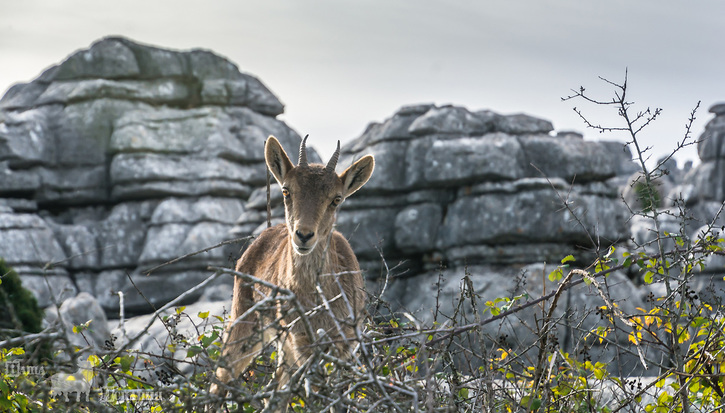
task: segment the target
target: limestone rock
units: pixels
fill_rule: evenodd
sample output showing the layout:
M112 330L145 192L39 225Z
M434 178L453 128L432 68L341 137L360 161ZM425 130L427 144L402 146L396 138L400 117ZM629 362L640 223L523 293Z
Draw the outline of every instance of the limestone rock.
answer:
M438 235L438 229L442 220L442 208L439 204L427 203L426 204L412 205L405 208L396 215L395 222L395 244L398 249L405 252L426 252L434 249Z
M127 300L132 311L148 310L148 305L135 290L126 274L139 278L143 271L181 256L224 242L252 191L265 185L264 140L274 134L291 154L296 151L302 138L276 117L285 107L259 79L241 72L232 62L207 50L174 51L141 44L119 37L107 37L50 68L30 83L14 85L0 101L0 255L24 277L43 307L81 291L95 293L105 311L118 312L118 291L136 294ZM221 248L215 248L154 272L153 277L136 281L158 306L206 275L206 267L229 264L227 253ZM317 162L320 156L310 147L310 159ZM254 221L248 226L255 229L261 221Z
M108 322L105 314L97 299L87 292L82 292L74 297L69 298L63 301L59 308L53 306L46 309L45 318L46 322L51 323L59 321L58 315L61 321L64 325L68 340L73 345L83 348L89 345L96 349L107 349L110 342L111 335L108 326ZM87 325L88 327L82 330L82 334L73 332L73 326Z
M406 277L413 277L424 268L434 268L439 261L456 267L472 261L481 264L526 264L558 261L575 246L592 245L592 240L608 245L628 240L627 211L619 199L619 191L609 180L622 174L632 174L631 156L621 144L586 140L572 132L551 135L552 123L527 115L502 115L487 110L475 112L456 106L417 105L403 108L384 122L372 125L357 139L344 146L342 164L347 164L366 154L374 154L377 168L369 182L343 205L338 218L338 228L349 240L362 262L377 266L374 260L380 253L391 262L406 262ZM379 274L378 267L370 269L371 274ZM563 207L565 198L571 211ZM580 219L582 226L574 218L574 214ZM402 128L408 123L407 134Z

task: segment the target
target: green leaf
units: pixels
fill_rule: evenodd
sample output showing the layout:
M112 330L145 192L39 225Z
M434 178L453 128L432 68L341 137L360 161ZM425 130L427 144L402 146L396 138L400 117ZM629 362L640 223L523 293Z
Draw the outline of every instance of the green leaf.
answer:
M469 395L469 391L468 388L464 387L463 387L459 389L458 393L458 397L461 399L468 399Z
M571 255L568 255L564 258L561 261L562 264L564 264L568 262L574 262L575 260L574 256L570 254Z
M563 276L563 271L561 267L558 267L548 275L548 279L553 282L561 280Z
M205 311L207 312L200 312L198 313L198 317L202 319L206 319L209 315L209 311Z
M644 276L644 280L645 284L651 284L653 280L654 273L650 272L652 271L647 271Z
M177 314L181 314L186 308L186 306L180 306L182 307L178 307L175 309L176 313Z
M130 369L130 367L134 360L134 357L130 356L123 356L119 358L119 363L123 372L128 372Z
M211 333L213 334L207 335L202 335L199 339L202 344L204 348L209 347L213 342L219 338L219 333L215 331Z
M203 350L203 348L199 346L195 345L193 345L188 348L186 356L188 358L194 357L196 355L202 352Z

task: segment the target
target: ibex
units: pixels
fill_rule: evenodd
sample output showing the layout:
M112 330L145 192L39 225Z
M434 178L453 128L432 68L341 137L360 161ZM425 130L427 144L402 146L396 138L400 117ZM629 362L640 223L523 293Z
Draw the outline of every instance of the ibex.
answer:
M324 331L327 339L336 342L343 357L348 356L348 348L343 341L338 326L347 340L355 338L355 326L349 320L361 321L366 299L358 262L347 240L333 228L337 211L344 200L363 186L369 180L374 168L374 158L370 155L361 158L339 175L335 171L340 151L339 141L335 152L327 165L307 163L306 138L301 142L298 165L294 166L276 138L270 136L265 144L265 158L267 166L282 189L286 222L264 230L237 261L236 270L292 291L306 311L321 303L318 286L329 303L330 311L323 309L309 316L309 330L300 322L291 323L298 314L284 315L278 305L276 314L262 315L262 320L258 319L258 312L240 319L262 296L270 293L270 288L253 285L237 276L234 285L231 321L226 327L223 354L227 363L227 368L220 367L216 373L220 382L227 383L240 376L259 353L263 344L258 340L251 344L249 339L259 332L260 325L268 324L275 317L280 317L286 330L283 348L276 349L282 354L277 376L279 388L284 386L289 379L288 369L300 366L313 353L312 342L306 331ZM221 394L221 386L214 386L211 391ZM336 323L332 316L341 321Z

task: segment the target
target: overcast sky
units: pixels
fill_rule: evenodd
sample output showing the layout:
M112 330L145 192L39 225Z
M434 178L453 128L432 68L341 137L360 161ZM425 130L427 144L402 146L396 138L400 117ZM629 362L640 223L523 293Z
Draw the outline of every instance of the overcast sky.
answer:
M698 101L703 101L693 130L698 137L711 115L707 111L713 104L725 100L725 2L721 0L620 0L598 1L576 0L466 1L325 0L319 1L281 0L263 2L163 0L85 1L0 0L0 94L14 83L32 80L49 66L106 35L122 35L143 43L176 49L207 48L236 62L241 71L258 76L286 105L286 113L280 117L301 134L310 134L310 142L326 158L338 138L344 142L359 136L369 122L388 119L400 106L417 103L456 104L472 110L489 109L503 114L526 113L552 121L556 130L579 130L588 139L625 139L616 135L604 136L587 129L571 107L577 105L596 121L612 124L616 119L582 102L561 102L560 98L581 85L607 99L614 93L597 76L620 82L628 68L631 99L641 108L662 107L663 117L642 135L645 144L654 146L654 159L669 151L684 134L686 120ZM693 147L679 156L680 160L697 158Z

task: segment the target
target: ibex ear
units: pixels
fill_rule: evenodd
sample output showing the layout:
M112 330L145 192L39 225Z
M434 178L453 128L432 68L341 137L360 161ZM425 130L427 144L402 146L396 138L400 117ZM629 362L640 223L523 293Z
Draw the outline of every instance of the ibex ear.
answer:
M278 140L273 136L269 136L265 144L265 159L267 166L279 184L283 186L284 176L294 167Z
M372 155L367 155L360 159L344 171L340 176L343 183L343 197L346 198L362 187L370 178L374 169L374 159Z

